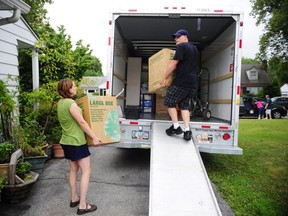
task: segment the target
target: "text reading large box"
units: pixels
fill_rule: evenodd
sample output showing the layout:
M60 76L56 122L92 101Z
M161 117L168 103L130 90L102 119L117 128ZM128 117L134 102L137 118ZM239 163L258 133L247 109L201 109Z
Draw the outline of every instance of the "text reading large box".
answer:
M83 111L83 116L96 135L99 137L103 144L107 144L112 143L119 142L121 138L120 128L118 116L117 105L116 97L102 96L86 96L81 98L76 101L79 107L81 107ZM88 135L87 138L88 145L93 145L92 140Z
M176 51L169 49L166 48L161 50L149 58L149 69L148 67L149 73L149 92L151 93L164 94L166 93L166 88L162 88L160 85L160 81L162 80L163 76L167 70L168 66L170 62L173 58ZM167 79L166 86L170 85L172 81L172 75L170 75Z

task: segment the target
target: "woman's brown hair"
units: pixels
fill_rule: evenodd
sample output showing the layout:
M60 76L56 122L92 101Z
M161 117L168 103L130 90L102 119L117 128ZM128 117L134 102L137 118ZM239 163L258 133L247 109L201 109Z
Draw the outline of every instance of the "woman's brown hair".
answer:
M72 98L73 96L72 94L71 96L70 89L71 89L73 85L73 81L70 79L63 79L58 82L58 93L64 98Z

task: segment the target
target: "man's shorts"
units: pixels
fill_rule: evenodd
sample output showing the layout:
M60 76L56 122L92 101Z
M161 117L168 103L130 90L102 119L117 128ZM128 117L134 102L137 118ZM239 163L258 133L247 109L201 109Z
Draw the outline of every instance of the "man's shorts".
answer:
M267 116L267 114L271 116L271 109L266 109L265 113Z
M174 108L178 104L181 110L187 110L189 109L190 101L195 93L196 92L194 88L186 88L178 86L169 86L167 89L167 91L166 96L164 101L164 105L170 108Z

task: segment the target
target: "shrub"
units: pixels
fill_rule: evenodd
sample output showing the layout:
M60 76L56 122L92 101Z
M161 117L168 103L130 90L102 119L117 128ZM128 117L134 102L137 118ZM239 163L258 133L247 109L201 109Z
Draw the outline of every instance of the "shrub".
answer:
M0 163L8 163L10 162L10 158L15 149L15 148L14 144L11 143L7 141L1 144L0 145Z

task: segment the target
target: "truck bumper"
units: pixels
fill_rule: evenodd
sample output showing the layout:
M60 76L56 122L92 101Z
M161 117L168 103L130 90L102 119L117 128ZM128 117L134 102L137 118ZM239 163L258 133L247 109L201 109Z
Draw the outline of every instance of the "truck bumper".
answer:
M239 155L243 155L243 149L239 147L231 146L212 145L211 145L196 145L200 153L201 152L207 153L222 154Z

